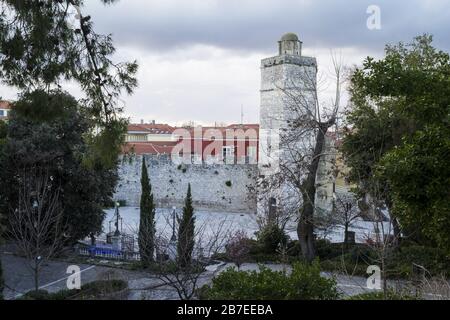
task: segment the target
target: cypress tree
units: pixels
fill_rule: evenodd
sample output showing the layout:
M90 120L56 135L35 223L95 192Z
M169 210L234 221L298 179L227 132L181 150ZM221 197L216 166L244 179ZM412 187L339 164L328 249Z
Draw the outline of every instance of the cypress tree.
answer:
M138 240L141 259L143 266L148 266L153 260L153 256L155 244L154 240L155 232L155 208L151 185L149 179L145 160L144 156L142 161L141 184L142 191L140 203L140 219Z
M179 224L178 234L177 255L178 262L179 266L184 267L188 266L191 263L195 240L194 235L195 224L194 209L192 203L191 186L189 183L188 188L187 195L185 200L185 204L183 208L183 213L182 217L178 220Z

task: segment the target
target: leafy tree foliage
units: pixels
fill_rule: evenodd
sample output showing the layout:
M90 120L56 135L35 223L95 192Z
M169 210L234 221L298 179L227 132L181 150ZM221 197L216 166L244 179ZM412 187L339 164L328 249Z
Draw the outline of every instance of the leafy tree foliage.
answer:
M155 246L155 208L151 186L149 179L145 159L144 157L142 162L141 185L141 191L142 189L140 204L140 218L139 233L138 237L141 261L144 266L148 266L154 260L153 257Z
M2 153L3 147L5 143L7 135L7 125L5 121L0 120L0 154ZM4 283L2 266L1 259L0 260L0 300L4 299L3 298ZM5 227L4 226L4 217L1 211L0 212L0 243L1 245L2 235Z
M0 300L4 299L3 298L4 282L2 265L1 258L0 261ZM4 228L3 223L4 225L3 216L0 211L0 245L1 243L3 230ZM0 134L0 140L1 138L1 132Z
M287 243L289 238L285 232L278 224L272 222L262 227L262 229L256 232L257 240L261 244L263 251L267 254L273 254L277 252L280 248L285 247Z
M92 137L92 145L97 147L96 156L101 156L103 161L113 167L123 141L124 119L118 117L123 108L117 102L122 91L131 94L137 85L135 77L137 70L137 62L114 63L111 58L115 51L110 35L102 35L95 33L90 16L84 16L81 12L83 1L79 0L37 1L31 0L22 1L2 0L0 4L0 77L3 82L25 92L41 89L47 90L60 88L64 81L75 80L86 94L82 104L87 107L84 111L88 113L96 123L99 133ZM110 0L102 0L106 5L116 1Z
M412 232L417 232L423 237L430 240L441 248L446 249L450 255L450 196L448 188L450 184L450 170L449 166L450 154L450 131L448 127L428 126L418 132L400 147L396 148L387 154L381 163L380 169L387 177L394 194L395 213L401 218L401 222Z
M386 57L378 61L370 57L365 60L363 66L355 70L351 79L351 94L352 108L347 116L349 128L342 147L347 163L351 168L350 179L358 183L362 192L375 193L382 198L398 219L406 235L450 249L450 238L448 234L450 219L448 186L450 181L450 173L448 166L450 140L450 59L448 54L433 47L431 35L416 37L410 45L402 43L386 46Z
M17 168L32 163L48 164L54 171L55 177L60 180L64 191L63 199L67 223L71 228L70 237L77 239L100 230L103 217L102 205L109 201L117 178L116 173L117 156L123 144L127 121L120 116L123 107L119 103L119 96L123 93L131 94L138 84L135 75L138 67L136 62L114 62L111 58L115 51L110 35L95 34L91 17L82 15L83 0L0 0L0 78L3 83L15 87L22 92L22 99L17 105L17 115L13 116L9 130L10 139L5 144L6 126L0 123L0 157L2 169L0 180L2 191L0 195L0 212L7 210L17 194L14 190ZM65 81L76 81L84 92L83 108L79 107L73 99L59 93ZM100 0L105 4L112 4L117 0ZM24 111L31 106L37 109Z
M279 271L273 271L266 267L260 266L260 271L237 271L231 267L213 279L211 287L206 286L201 289L201 296L203 299L218 300L326 300L337 299L339 295L336 288L336 283L334 279L327 279L321 276L318 261L311 264L301 263L297 263L293 265L293 269L291 274Z
M183 212L182 217L178 219L179 228L178 229L177 257L179 266L184 267L190 264L191 262L195 241L194 237L195 225L194 209L192 204L191 185L188 185L187 195L185 200L185 204L183 208Z
M117 179L117 170L105 165L100 158L90 158L90 164L86 164L86 157L90 157L92 146L86 142L92 137L95 122L87 116L83 109L73 97L61 91L52 91L48 93L41 90L23 94L20 100L13 105L8 126L8 136L0 154L0 181L2 193L0 197L1 211L6 214L17 201L18 172L23 169L33 167L48 168L51 175L61 187L60 201L64 210L64 219L68 229L68 235L71 239L76 240L83 238L92 233L100 233L105 214L103 210L104 206L110 204Z

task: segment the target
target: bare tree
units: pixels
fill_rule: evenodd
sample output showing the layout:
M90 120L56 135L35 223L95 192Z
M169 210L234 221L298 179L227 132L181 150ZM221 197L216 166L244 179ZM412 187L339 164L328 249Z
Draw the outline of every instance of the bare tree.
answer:
M263 207L262 210L257 217L256 222L258 226L258 230L261 231L269 227L274 226L278 227L280 231L286 232L289 223L293 220L298 216L298 206L292 204L286 203L282 206L276 205L274 198L269 198L268 207ZM274 183L269 186L274 188Z
M387 281L390 270L388 270L389 265L388 263L395 248L395 244L397 241L396 236L393 231L393 224L388 218L389 214L384 201L385 197L383 193L385 189L379 188L377 183L370 195L367 195L365 200L369 208L369 217L372 221L373 227L373 231L367 232L365 236L366 240L366 244L370 247L375 254L375 259L373 259L372 263L378 265L381 271L382 289L386 299L388 295L388 285Z
M249 255L251 246L250 240L247 236L246 232L243 230L239 230L234 234L232 235L227 245L226 244L226 249L227 257L237 266L239 271L241 266Z
M389 220L389 216L380 188L363 198L363 205L359 204L351 194L346 194L341 201L338 196L335 203L342 208L337 210L335 215L339 224L343 224L347 221L350 225L357 217L364 217L364 220L372 227L366 227L366 230L360 235L365 245L370 249L370 253L359 256L353 268L349 266L348 262L344 254L340 257L340 265L338 272L347 276L349 281L356 287L360 286L364 291L368 288L354 280L354 276L360 262L365 266L376 266L380 269L381 283L381 289L384 295L384 299L388 299L391 292L395 292L399 297L406 294L409 295L409 291L404 289L400 284L388 286L388 281L389 275L394 271L389 269L390 263L395 247L395 235L393 231L393 223ZM350 207L347 203L354 204ZM366 208L360 211L360 207Z
M356 198L353 194L349 193L336 193L334 204L334 209L332 214L335 216L337 223L344 226L344 244L345 248L348 248L349 240L349 228L354 222L357 219L361 216L361 212L358 206L358 203Z
M231 236L232 227L225 218L219 222L213 225L206 222L200 225L196 225L194 231L194 246L191 257L177 257L177 240L175 237L176 233L170 232L167 227L162 230L157 230L157 235L155 241L156 261L148 267L149 277L159 281L162 286L166 286L175 290L181 300L190 300L195 298L199 287L210 279L206 267L212 263L215 256L220 252L224 252ZM177 220L169 215L165 215L166 226L171 226ZM154 284L150 287L140 288L140 290L150 290L154 288Z
M60 194L60 187L51 175L47 169L35 167L31 168L25 168L21 170L18 181L19 185L18 202L15 208L12 208L10 218L10 234L15 241L22 254L28 259L29 266L33 273L35 290L39 290L39 278L41 269L44 262L56 255L63 246L64 231L62 211L61 205L59 200Z
M433 277L429 279L424 275L417 289L421 294L421 296L427 299L434 300L450 300L450 282L445 276Z
M280 157L279 166L280 170L269 177L265 178L265 184L272 188L280 188L289 200L288 207L295 208L298 216L297 232L303 257L308 261L312 261L315 257L314 234L314 225L315 201L317 184L316 179L320 160L327 152L325 146L327 131L336 124L341 100L341 89L344 81L343 73L344 69L342 63L333 56L334 77L335 85L335 97L331 104L320 104L318 94L318 84L315 73L310 72L306 67L293 76L290 85L278 88L282 93L288 114L283 116L289 126L282 129L280 140L280 148L284 154Z

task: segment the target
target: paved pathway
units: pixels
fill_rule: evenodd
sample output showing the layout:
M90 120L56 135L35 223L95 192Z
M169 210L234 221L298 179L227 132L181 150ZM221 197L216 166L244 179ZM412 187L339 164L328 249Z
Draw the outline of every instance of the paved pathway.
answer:
M34 289L34 282L32 272L27 263L27 259L6 253L1 253L1 258L5 282L4 298L9 299L18 298L27 292ZM67 280L69 276L67 269L72 263L60 261L49 261L44 265L40 274L40 289L44 289L50 292L55 292L67 288ZM80 267L81 275L81 283L83 284L97 280L101 280L109 278L115 278L131 280L135 278L142 278L144 275L138 272L132 272L120 269L86 264L76 264Z
M155 300L178 299L178 296L172 288L166 286L159 280L151 277L148 273L137 271L132 271L111 267L98 266L89 264L80 264L82 284L97 280L112 278L124 279L128 281L130 290L129 300L140 300L144 299ZM5 299L12 299L17 298L34 288L33 276L27 265L26 259L2 252L1 257L3 268L6 287L4 293ZM51 292L55 292L66 288L67 279L69 275L66 272L70 263L59 261L50 261L43 267L40 280L41 285L40 288ZM353 295L369 291L366 286L366 278L362 277L339 275L334 275L337 281L337 286L343 296ZM232 264L222 263L208 267L207 271L203 274L199 282L199 286L209 283L214 276L232 266ZM258 264L252 263L246 263L241 266L241 270L258 270ZM284 266L279 264L267 264L266 266L274 270L283 270ZM331 277L332 273L322 273L326 277ZM395 285L398 283L390 280L389 285Z

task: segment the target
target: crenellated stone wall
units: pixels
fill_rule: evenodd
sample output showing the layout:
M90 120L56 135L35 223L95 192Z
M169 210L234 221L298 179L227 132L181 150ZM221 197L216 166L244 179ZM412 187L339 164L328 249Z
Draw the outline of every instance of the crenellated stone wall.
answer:
M168 156L145 155L151 184L157 207L182 207L189 183L191 183L194 206L198 209L209 211L238 212L254 213L256 209L256 193L257 165L242 164L232 165L184 164L180 165L173 163ZM141 191L140 181L142 164L142 156L129 158L122 158L119 168L119 174L120 180L116 189L115 200L125 200L127 206L139 206Z

